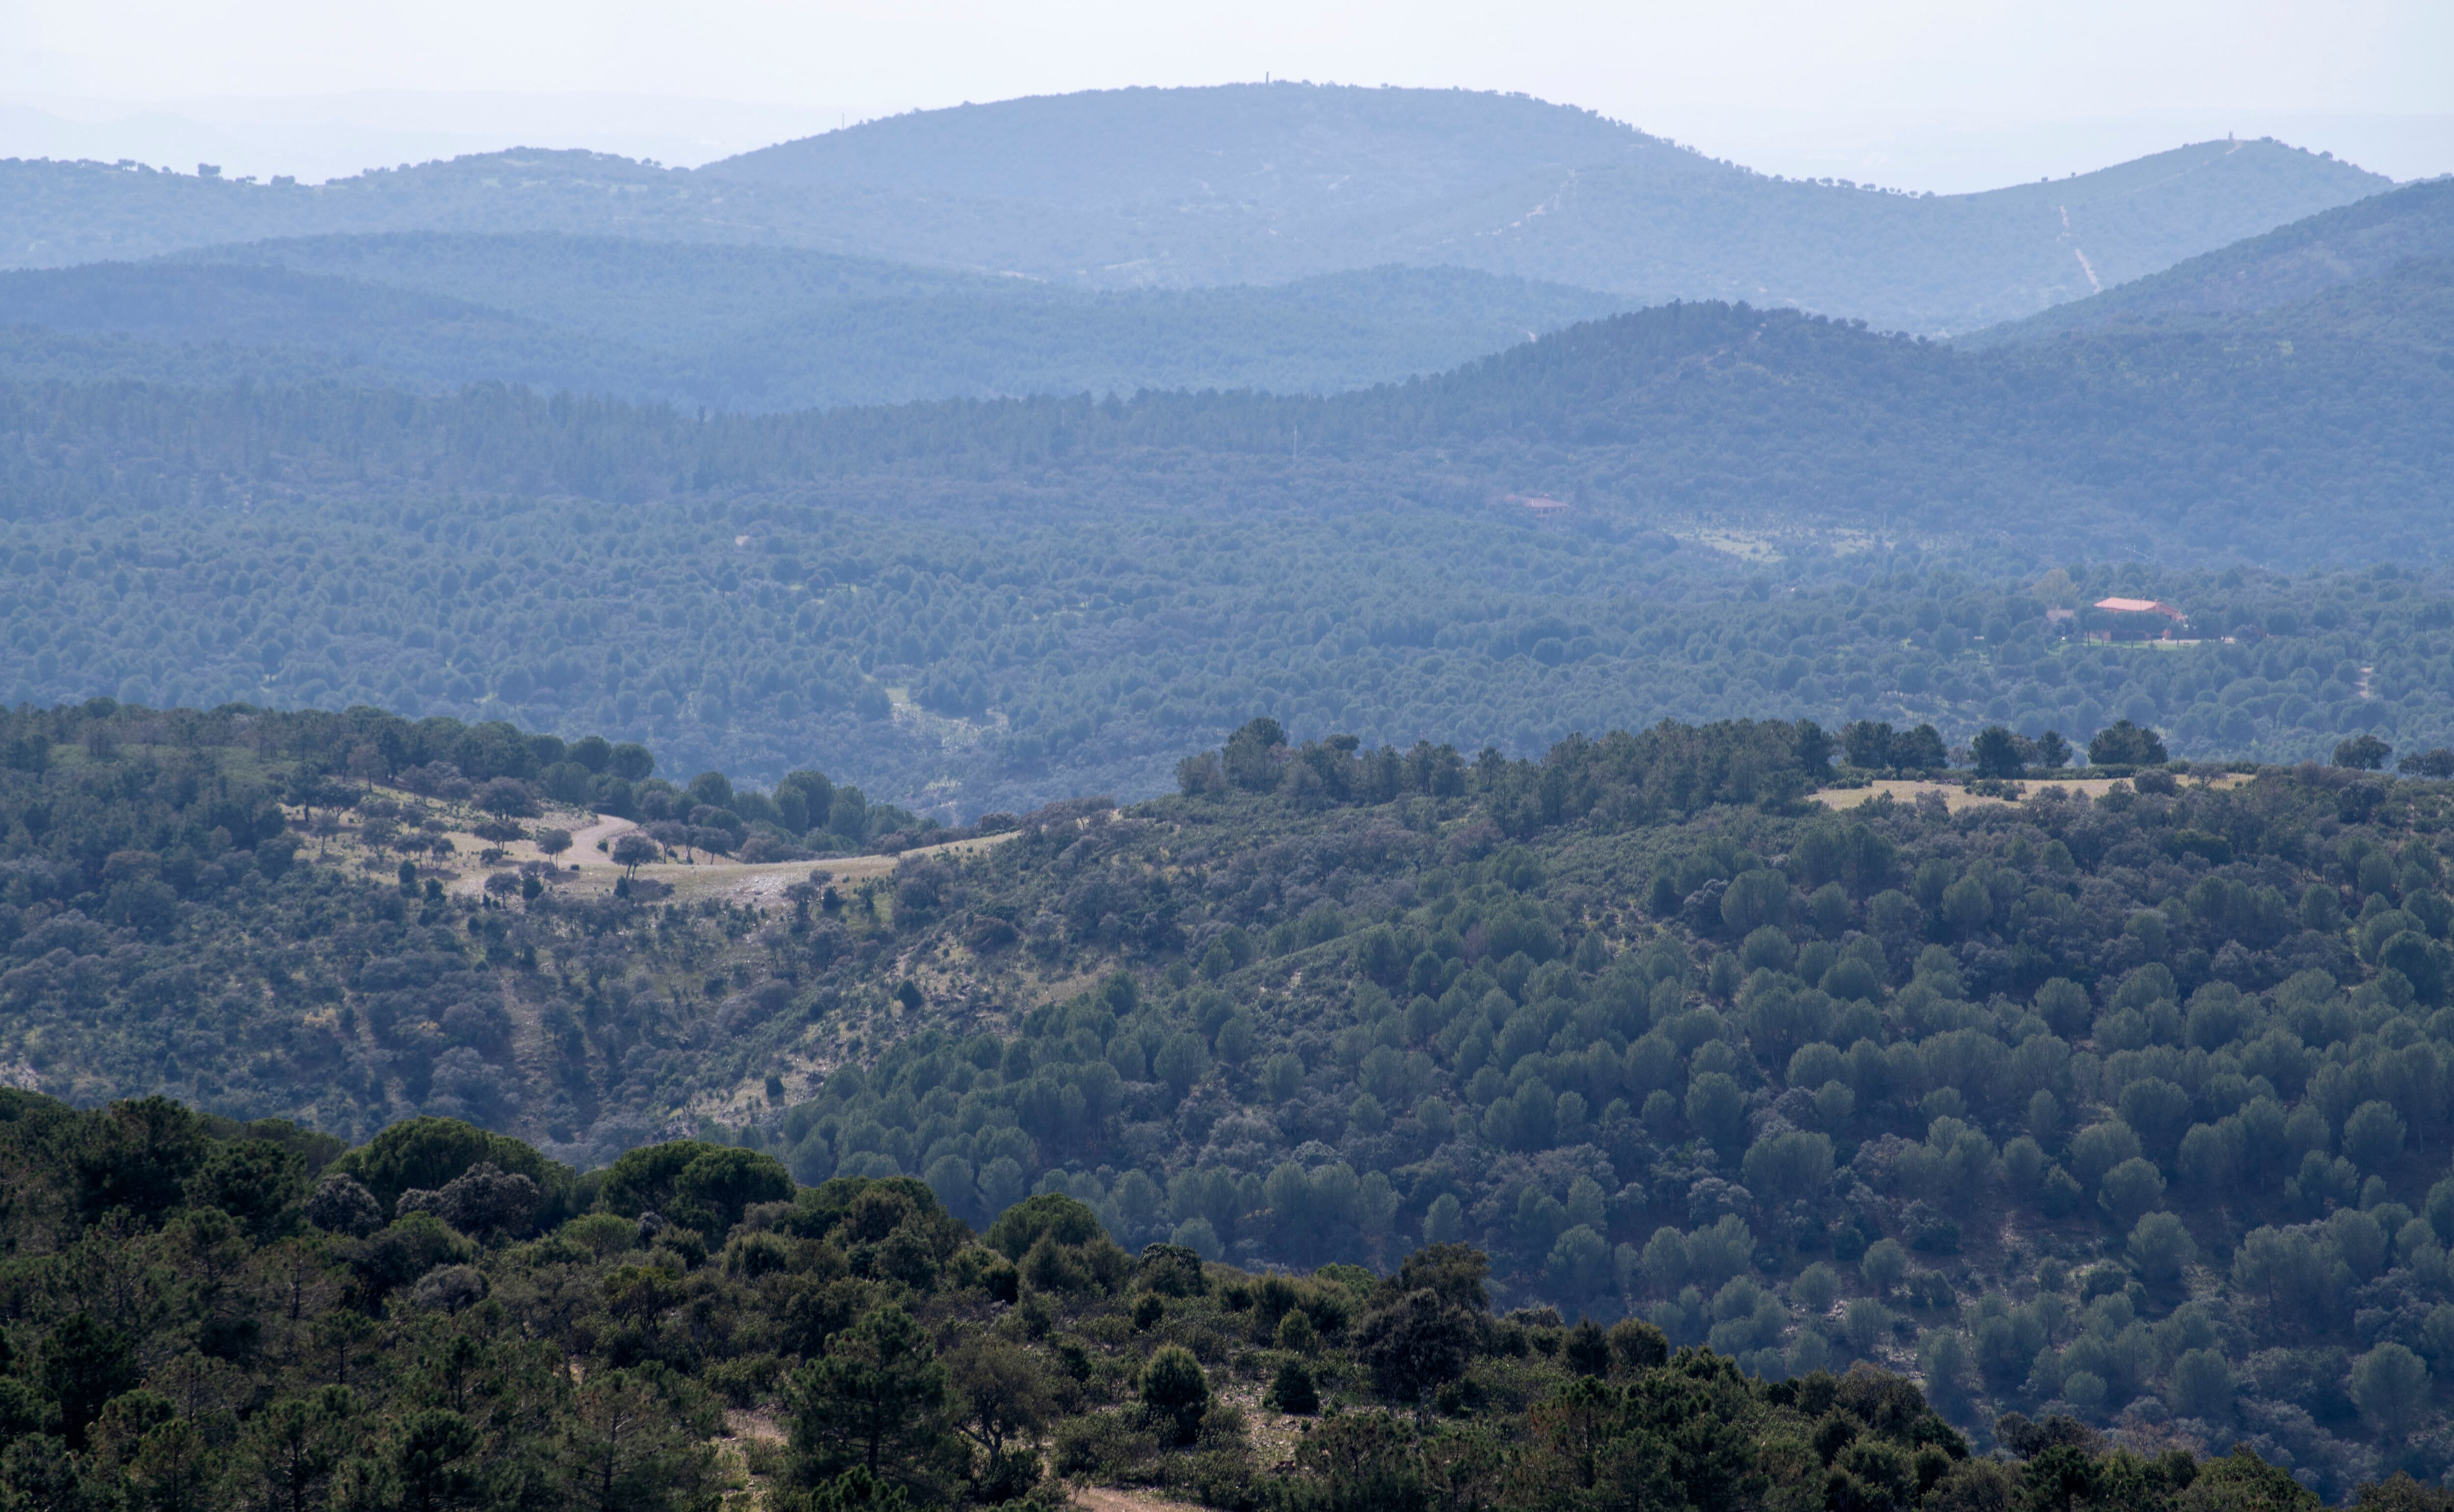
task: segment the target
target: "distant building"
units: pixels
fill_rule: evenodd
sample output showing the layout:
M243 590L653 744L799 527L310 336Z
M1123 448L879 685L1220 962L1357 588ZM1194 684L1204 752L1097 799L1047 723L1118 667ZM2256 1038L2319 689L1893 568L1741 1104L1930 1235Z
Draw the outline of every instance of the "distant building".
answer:
M2186 623L2186 615L2177 608L2160 601L2120 597L2109 597L2099 601L2093 607L2109 613L2125 614L2156 614L2177 623Z
M2118 616L2113 624L2095 632L2096 637L2108 640L2134 633L2141 638L2171 638L2187 625L2187 616L2176 607L2160 601L2122 597L2108 597L2096 602L2092 607L2105 615Z
M1562 515L1571 508L1567 502L1544 495L1515 496L1515 501L1520 504L1538 519L1552 519Z

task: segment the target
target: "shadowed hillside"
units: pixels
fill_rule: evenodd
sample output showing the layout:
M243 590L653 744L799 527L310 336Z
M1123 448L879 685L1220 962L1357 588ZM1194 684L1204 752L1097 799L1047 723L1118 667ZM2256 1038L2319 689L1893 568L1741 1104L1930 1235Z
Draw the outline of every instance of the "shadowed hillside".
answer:
M1296 393L1331 392L1430 373L1622 307L1612 295L1460 270L1382 267L1270 287L1104 292L936 271L788 249L700 246L558 236L407 233L275 241L201 250L171 262L109 263L0 274L0 372L20 379L295 382L336 375L430 393L488 381L736 412L1043 393L1133 393L1149 389L1260 389Z

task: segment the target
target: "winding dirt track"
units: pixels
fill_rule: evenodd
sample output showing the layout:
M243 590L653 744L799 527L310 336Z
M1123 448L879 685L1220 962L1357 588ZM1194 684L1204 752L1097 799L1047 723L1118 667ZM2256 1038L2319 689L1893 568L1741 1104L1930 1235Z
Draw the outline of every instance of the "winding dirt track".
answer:
M1812 795L1813 800L1837 810L1850 809L1872 800L1879 795L1888 795L1901 802L1913 802L1921 794L1931 792L1941 795L1953 814L1971 807L2004 804L2013 800L1969 794L1959 782L1881 779L1861 788L1822 790ZM2048 780L2024 780L2018 783L2022 796L2032 796L2051 787L2098 798L2121 779L2072 777ZM2183 777L2185 784L2225 788L2243 784L2250 779L2242 774L2228 774L2212 778Z
M691 861L666 861L639 867L635 875L673 886L676 899L692 900L719 897L737 903L762 908L780 905L785 889L822 871L830 883L846 884L889 875L905 857L976 853L1011 838L1011 832L912 849L896 856L875 855L747 864L700 854ZM577 860L581 870L562 885L593 891L609 891L621 871L609 857L614 837L636 826L626 819L604 817L583 830L573 830L574 842L563 864ZM599 840L606 842L606 852L595 849Z
M1202 1512L1199 1508L1185 1502L1166 1500L1147 1492L1105 1487L1080 1487L1074 1492L1074 1504L1093 1512Z
M611 841L619 835L636 827L633 821L614 816L601 816L587 827L572 830L573 845L563 860L566 865L575 862L584 869L594 867L610 868L614 866L610 855L596 848L601 841L610 853Z
M678 900L715 897L761 908L780 905L785 889L821 870L830 883L850 884L889 875L904 857L976 853L1013 837L1012 832L915 848L896 856L874 855L747 864L705 854L641 866L634 875L670 885ZM546 857L529 838L501 846L502 857L491 866L477 863L476 857L494 846L465 830L447 831L455 857L443 868L448 892L472 897L481 892L489 873L549 859L558 875L554 886L587 892L609 892L623 872L610 855L615 838L639 827L630 819L563 811L531 822L530 829L563 827L572 835L572 847L555 857Z

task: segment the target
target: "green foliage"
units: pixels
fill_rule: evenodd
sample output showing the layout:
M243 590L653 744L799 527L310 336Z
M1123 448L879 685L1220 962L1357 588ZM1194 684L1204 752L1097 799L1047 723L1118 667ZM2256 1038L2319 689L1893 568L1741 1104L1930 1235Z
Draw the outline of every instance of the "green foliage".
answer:
M305 1195L306 1162L296 1152L269 1139L245 1139L219 1144L207 1159L188 1186L187 1197L191 1205L218 1209L232 1218L260 1243L295 1225L298 1204Z
M1143 1366L1137 1395L1143 1407L1177 1444L1190 1443L1195 1440L1212 1397L1209 1384L1198 1361L1188 1350L1170 1344L1159 1349Z
M457 1317L493 1299L488 1265L535 1232L567 1261L623 1270L616 1317L649 1316L701 1264L747 1286L791 1272L793 1244L825 1244L857 1287L972 1288L1016 1309L1113 1307L1133 1338L1199 1347L1181 1314L1235 1300L1154 1243L1247 1266L1351 1263L1397 1273L1387 1293L1341 1278L1248 1292L1229 1336L1303 1353L1324 1400L1369 1377L1391 1403L1460 1401L1484 1349L1546 1350L1542 1308L1642 1319L1672 1347L1705 1343L1762 1375L1802 1374L1915 1343L1955 1414L2082 1404L2110 1415L2141 1394L2179 1391L2182 1356L2218 1349L2249 1415L2306 1394L2252 1359L2268 1350L2443 1353L2430 1322L2453 1223L2430 1192L2448 1157L2449 1021L2383 951L2403 935L2437 947L2447 796L2432 782L2386 783L2347 810L2356 776L2315 766L1947 809L1883 799L1840 814L1801 800L1800 727L1758 721L1566 742L1545 760L1441 763L1352 742L1247 738L1237 768L1281 774L1267 786L1037 812L971 856L906 857L875 915L787 896L767 914L539 897L490 937L484 909L440 904L420 948L456 958L448 1004L486 984L546 1016L560 1001L594 1098L651 1074L617 1013L652 981L679 984L672 1079L757 1121L645 1145L609 1110L573 1175L505 1136L429 1114L332 1162L392 1194L396 1222L316 1193L355 1294ZM302 1177L330 1159L269 1125L241 1127L159 1104L118 1108L54 1134L78 1222L210 1220L265 1245L299 1221ZM260 896L265 919L404 905L389 880L307 856ZM2343 1407L2299 1455L2339 1490L2360 1438L2397 1431ZM2127 1257L2072 1293L1995 1246L2006 1223L2059 1258ZM373 1048L391 982L361 968L328 1003ZM1476 1243L1490 1258L1466 1280L1404 1259L1416 1236ZM831 1335L888 1299L857 1289L805 1302ZM2204 1333L2182 1307L2184 1277L2213 1287L2235 1334ZM143 1024L141 994L105 989L88 1032ZM954 1004L1027 1002L996 1030L954 1034ZM1003 950L972 949L983 917L1028 927ZM107 767L78 739L44 781ZM30 897L20 928L85 941ZM61 1117L23 1095L0 1132ZM1252 1040L1240 1060L1207 1053L1238 1021ZM2226 837L2223 859L2171 843L2183 833ZM152 760L157 742L124 739L116 767ZM775 1066L799 1085L771 1102L762 1088ZM171 949L212 937L182 914ZM1078 983L1051 1001L1025 981ZM916 1009L889 989L925 979Z
M515 377L535 386L749 413L1030 393L1133 393L1153 389L1329 393L1445 369L1543 331L1624 309L1628 301L1594 291L1461 271L1382 267L1263 287L1099 293L982 274L958 274L779 248L687 248L597 237L414 235L291 239L198 251L177 263L107 264L0 276L0 318L16 329L0 348L0 367L20 379L118 376L188 384L322 378L427 392Z
M1742 1170L1749 1186L1779 1201L1813 1197L1830 1179L1833 1167L1833 1149L1828 1136L1793 1130L1760 1139L1748 1149Z
M815 1361L793 1381L794 1448L805 1480L817 1480L855 1466L871 1475L895 1475L926 1459L942 1430L937 1419L947 1393L945 1368L932 1358L925 1333L903 1309L889 1304L871 1311L831 1341L824 1356Z
M694 1065L656 1020L709 998L708 959L736 946L737 916L726 909L665 912L538 880L514 910L440 886L463 863L430 835L473 821L450 790L472 776L523 781L577 755L644 776L653 758L595 740L525 735L509 725L402 720L379 714L155 713L100 700L70 710L0 713L0 939L15 972L0 989L0 1044L31 1074L105 1096L169 1086L231 1119L301 1118L337 1134L383 1137L343 1159L387 1215L404 1191L439 1191L482 1163L535 1183L534 1220L551 1226L572 1212L573 1171L484 1126L559 1130L579 1163L599 1163L640 1140L643 1129L600 1149L586 1132ZM184 1109L137 1103L121 1110L80 1154L88 1210L163 1211L194 1179L202 1128ZM581 965L586 941L608 939L614 917L665 920L623 952L614 978ZM787 1016L795 995L770 980L743 997L719 974L713 998L743 1020ZM609 776L642 816L674 801L667 785ZM795 889L822 941L848 939L815 891ZM318 1169L340 1146L291 1131L282 1146ZM572 975L533 973L547 934L562 938ZM749 844L790 855L802 839L763 821ZM137 884L159 891L158 908L126 911L116 901ZM391 888L392 852L414 845L406 891ZM697 832L740 849L718 822L742 823L729 812L703 816ZM716 1203L773 1200L784 1175L770 1162L761 1193ZM860 820L928 827L880 804ZM525 1070L518 1045L530 1032L550 1051ZM828 780L806 771L782 790L805 796ZM867 912L852 930L886 928L893 906ZM270 1193L243 1222L279 1222ZM336 824L296 859L296 834ZM829 850L853 843L838 832L811 832ZM731 801L748 810L768 797L745 787ZM657 1054L622 1061L646 1039ZM714 1044L718 1061L750 1053ZM924 908L907 892L906 922ZM115 1006L96 1018L95 993Z
M483 1161L533 1179L544 1189L568 1188L570 1176L519 1140L493 1134L457 1119L420 1117L389 1126L362 1147L349 1152L333 1164L333 1170L357 1178L388 1211L403 1192L412 1189L439 1190Z
M2178 1217L2168 1213L2151 1213L2140 1219L2129 1235L2128 1254L2142 1277L2154 1282L2168 1285L2180 1280L2182 1270L2196 1258L2197 1244Z
M2376 279L2441 255L2446 235L2454 227L2454 196L2439 182L2406 192L2371 196L2177 264L2171 268L1971 337L1978 344L2042 339L2059 333L2149 322L2203 324L2220 329L2224 317L2297 303L2332 287Z
M1316 1381L1310 1368L1300 1359L1289 1358L1279 1362L1263 1401L1275 1411L1298 1416L1312 1416L1318 1412L1320 1404Z
M1098 1218L1087 1205L1060 1193L1044 1193L1007 1208L982 1238L985 1244L1018 1261L1043 1238L1066 1245L1080 1245L1100 1233Z
M2428 1391L2429 1372L2424 1362L2412 1351L2400 1343L2386 1342L2362 1356L2352 1368L2349 1383L2350 1394L2364 1419L2390 1441L2404 1438Z
M731 1230L750 1203L790 1200L795 1189L789 1174L775 1159L754 1152L686 1139L629 1150L604 1173L598 1200L611 1211L633 1219L650 1211L714 1237Z
M1457 1244L1411 1251L1384 1278L1352 1265L1258 1275L1219 1267L1191 1285L1184 1257L1154 1248L1140 1271L1174 1278L1162 1292L1040 1287L999 1296L971 1262L898 1272L898 1244L991 1258L912 1180L844 1179L751 1206L705 1250L659 1233L650 1250L593 1241L638 1223L600 1210L540 1240L480 1248L419 1210L374 1236L254 1237L203 1206L83 1216L74 1151L126 1114L80 1113L21 1095L0 1124L0 1154L15 1176L0 1233L13 1254L75 1254L80 1264L12 1271L18 1353L0 1383L10 1444L0 1460L0 1493L31 1503L72 1491L111 1505L312 1505L380 1493L384 1505L708 1512L744 1482L778 1508L872 1512L939 1505L1050 1505L1037 1443L1067 1476L1284 1508L1416 1504L1433 1477L1499 1512L1535 1512L1586 1481L1651 1503L1757 1509L1800 1477L1858 1506L1895 1505L1910 1495L2160 1497L2207 1483L2238 1504L2314 1505L2306 1490L2247 1448L2203 1464L2179 1450L2145 1462L2067 1418L2003 1415L1996 1433L2016 1460L1979 1461L1942 1412L1970 1413L1969 1386L1995 1357L1939 1325L1919 1340L1928 1387L1868 1367L1795 1370L1759 1341L1793 1326L1772 1293L1745 1275L1716 1285L1716 1349L1672 1348L1661 1328L1634 1319L1565 1329L1547 1308L1490 1314L1487 1256ZM2070 1402L2092 1401L2168 1352L2175 1407L2222 1419L2252 1381L2292 1374L2271 1350L2236 1376L2200 1303L2146 1327L2127 1293L2090 1282L2082 1329L2049 1360ZM2423 1453L2429 1369L2412 1350L2383 1342L2349 1365L2346 1399L2398 1454ZM1318 1417L1285 1466L1260 1463L1230 1392L1262 1384L1266 1410ZM1033 1206L1029 1255L1114 1245L1078 1203ZM205 1172L260 1163L280 1131L208 1131L197 1152ZM1990 1297L1977 1310L2013 1331L2068 1316L2044 1291L2015 1311ZM790 1441L742 1443L727 1433L727 1406L783 1421ZM132 1311L92 1278L142 1274L148 1305ZM1767 1360L1762 1375L1741 1372L1720 1341ZM687 1173L703 1151L636 1164Z
M117 1208L141 1220L155 1219L184 1197L189 1180L204 1162L207 1146L206 1124L195 1114L165 1097L150 1097L113 1104L101 1119L84 1128L75 1151L79 1209L92 1218Z
M2156 765L2167 760L2167 754L2162 741L2152 730L2142 729L2125 717L2098 732L2089 741L2088 757L2091 764L2123 766Z
M341 389L25 387L0 399L0 430L34 440L7 452L12 526L0 540L12 702L112 695L146 704L374 705L653 739L674 766L779 784L795 750L827 749L840 775L898 804L962 817L1087 791L1155 792L1191 742L1225 736L1257 703L1369 736L1530 753L1569 733L1740 715L1935 731L1891 766L1931 768L1983 728L2085 738L2126 718L2182 756L2317 757L2365 733L2416 756L2451 739L2436 606L2400 573L2310 581L2219 568L2202 574L2117 565L2046 576L1988 550L1839 555L1802 548L1758 601L1744 563L1660 534L1668 517L1811 515L1815 529L1896 530L1848 500L1927 510L1922 534L1961 538L1967 496L2026 498L2039 551L2083 560L2147 530L2184 563L2228 544L2275 562L2432 560L2446 374L2427 341L2244 332L2220 342L2142 331L2018 353L1960 353L1787 315L1691 305L1584 327L1438 379L1324 399L1192 393L730 419L487 388L415 399ZM2081 625L2043 617L2110 593L2167 597L2192 615L2192 646L2064 641ZM899 828L803 799L737 815L731 843L843 834L847 849ZM1217 488L1284 502L1228 520L1153 509L1195 454ZM2203 442L2243 424L2270 438L2263 462L2173 472L2169 454L2247 455ZM1541 529L1487 500L1537 486L1577 502L1564 529ZM1019 487L1076 502L1023 518L1002 510L993 551L973 519ZM556 760L535 781L616 803L607 772ZM243 487L252 513L231 530L191 500ZM332 487L329 456L345 456L369 497ZM160 896L132 878L120 906L143 917ZM2140 398L2119 373L2173 373ZM1354 469L1389 484L1350 497Z

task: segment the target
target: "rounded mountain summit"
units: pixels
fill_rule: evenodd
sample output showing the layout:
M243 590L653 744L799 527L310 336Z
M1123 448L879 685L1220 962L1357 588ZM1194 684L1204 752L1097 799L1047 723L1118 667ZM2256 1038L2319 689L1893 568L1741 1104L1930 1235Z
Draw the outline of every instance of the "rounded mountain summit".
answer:
M1795 306L1925 334L1963 332L2025 315L2391 187L2389 178L2274 140L2203 142L2071 178L1947 197L1769 177L1585 111L1514 94L1280 83L1077 92L907 113L724 159L696 173L766 190L833 191L847 235L868 252L1112 287L1270 282L1390 263L1466 268L1602 290L1639 303L1707 297Z

